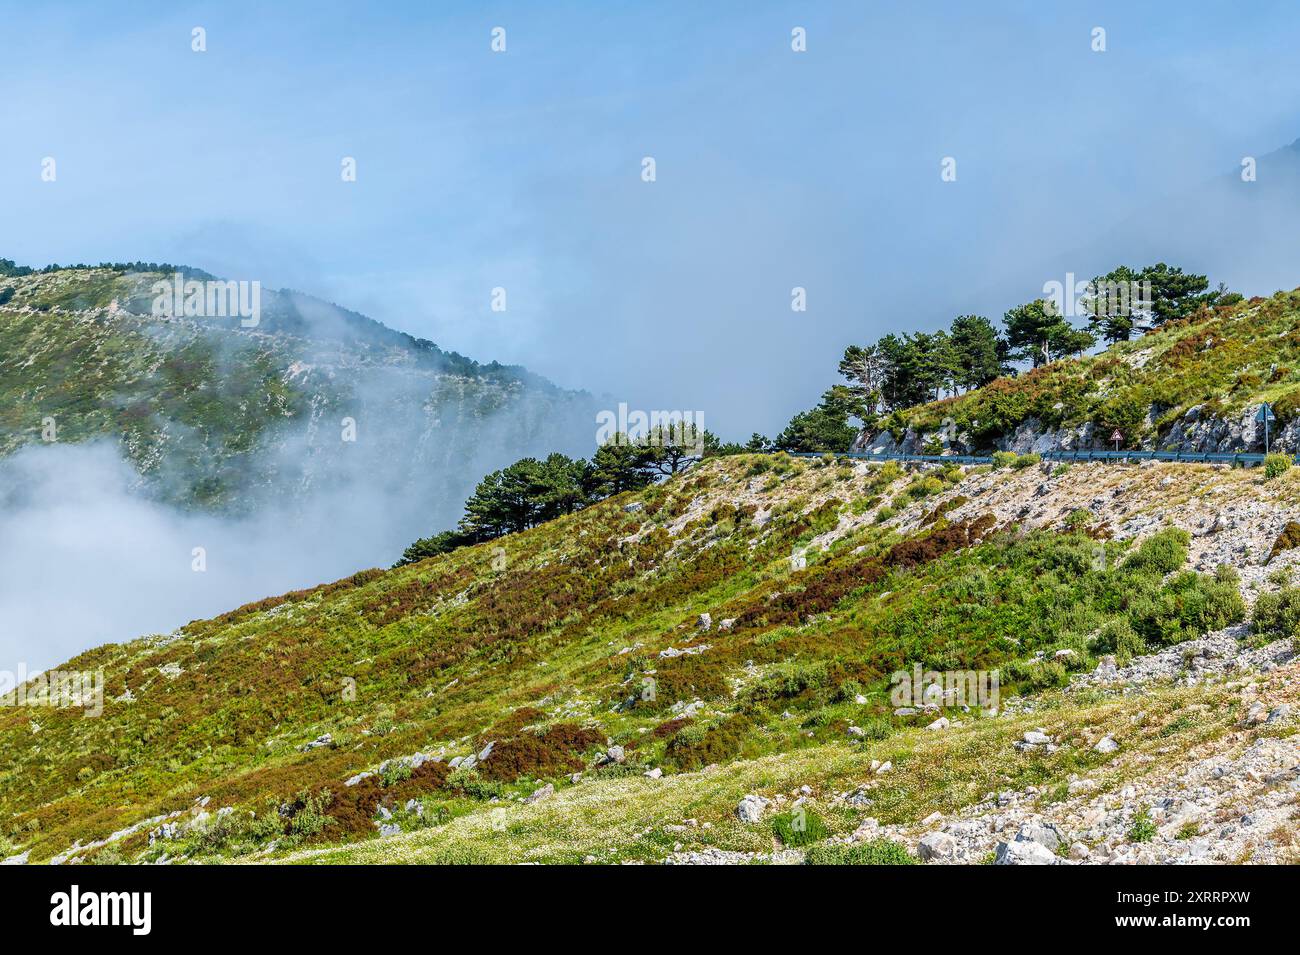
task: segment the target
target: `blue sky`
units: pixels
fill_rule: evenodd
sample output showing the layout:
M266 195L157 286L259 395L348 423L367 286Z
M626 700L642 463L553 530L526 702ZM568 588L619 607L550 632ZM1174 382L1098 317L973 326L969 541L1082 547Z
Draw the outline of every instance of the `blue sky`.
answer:
M1300 137L1300 71L1294 70L1300 16L1285 2L1244 5L1087 3L435 2L382 4L9 4L0 3L7 36L0 68L0 255L26 263L145 259L178 262L318 294L475 358L509 361L635 407L700 410L711 428L729 436L776 430L831 382L842 347L893 331L943 325L960 311L1000 312L1037 294L1046 277L1031 263L1102 234L1150 199L1178 194ZM808 312L790 311L791 287L808 288ZM341 157L357 158L358 182L340 182ZM957 158L958 182L940 182L942 157ZM807 28L808 52L790 50L792 27ZM207 29L207 53L190 51L192 27ZM508 311L490 311L490 290L507 288ZM490 51L492 27L506 28L507 52ZM57 159L57 182L39 180L43 157ZM640 180L642 157L656 158L657 182ZM1093 27L1107 29L1106 53L1090 50Z

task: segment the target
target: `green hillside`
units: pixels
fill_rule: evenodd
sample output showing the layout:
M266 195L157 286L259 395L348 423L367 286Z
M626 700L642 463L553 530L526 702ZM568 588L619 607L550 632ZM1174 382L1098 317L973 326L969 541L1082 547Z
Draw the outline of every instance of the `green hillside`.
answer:
M1107 448L1116 429L1123 434L1122 447L1220 451L1259 450L1264 436L1243 419L1263 400L1274 404L1280 433L1300 415L1300 294L1299 290L1212 308L1204 308L1130 341L1118 343L1093 356L1054 362L1013 377L1002 377L980 389L892 413L882 421L884 434L917 448L940 439L941 430L964 450L1009 446L1019 428L1027 427L1029 440L1044 435L1067 438L1067 446ZM1283 444L1296 451L1295 435L1285 432Z
M884 759L896 770L874 789L870 813L885 822L913 821L1008 786L1063 786L1072 773L1105 769L1116 758L1081 746L1021 754L1009 748L1016 733L1049 720L1086 737L1102 719L1135 717L1153 727L1124 757L1209 739L1228 728L1236 708L1222 703L1159 734L1183 710L1213 696L1172 689L1135 701L1122 694L1065 697L1059 688L1109 653L1121 660L1239 622L1246 613L1233 569L1196 573L1187 564L1190 536L1173 526L1135 542L1116 538L1105 520L1081 511L1020 520L981 497L1000 487L1033 500L1039 470L926 469L745 455L716 459L636 495L625 494L531 530L389 571L371 570L306 591L269 598L175 632L89 651L60 669L104 670L107 701L101 718L70 709L0 707L0 813L9 850L39 861L63 855L95 861L280 857L334 846L326 860L658 860L685 837L662 827L695 816L691 845L770 852L774 830L736 823L735 800L748 791L858 785ZM888 675L912 664L939 670L1002 668L1002 697L1036 696L1039 713L996 717L953 709L954 732L942 739L922 728L939 714L894 715ZM819 835L850 832L866 813L864 805L841 801L818 812ZM1259 476L1204 469L1192 484L1217 476L1242 493L1259 486ZM1053 477L1081 498L1098 478L1078 467ZM534 804L522 802L548 782L557 790ZM145 820L152 821L100 847L95 843ZM1295 497L1289 476L1266 486ZM1176 493L1164 487L1150 506L1165 506ZM478 765L450 767L473 753Z

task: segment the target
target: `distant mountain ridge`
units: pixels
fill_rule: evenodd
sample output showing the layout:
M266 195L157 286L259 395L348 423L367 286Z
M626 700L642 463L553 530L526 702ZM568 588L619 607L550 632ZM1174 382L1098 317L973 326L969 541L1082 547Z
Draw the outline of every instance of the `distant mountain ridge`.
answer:
M527 453L563 449L590 451L591 396L564 390L521 367L477 362L381 324L356 312L299 292L262 290L257 324L242 328L239 317L170 318L153 315L154 286L180 272L188 279L213 280L200 270L147 263L33 270L0 259L0 458L35 443L56 441L116 440L150 494L169 503L222 510L246 509L267 495L303 492L354 473L361 459L385 468L382 480L415 489L432 469L464 476L449 480L448 495L460 495L484 470ZM344 435L345 419L354 423L354 441Z

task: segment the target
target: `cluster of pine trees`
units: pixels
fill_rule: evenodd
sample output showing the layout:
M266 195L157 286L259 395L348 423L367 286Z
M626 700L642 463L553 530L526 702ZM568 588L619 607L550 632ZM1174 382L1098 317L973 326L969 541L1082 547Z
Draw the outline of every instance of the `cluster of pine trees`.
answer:
M1242 298L1221 286L1210 291L1208 278L1160 263L1141 269L1120 266L1078 287L1084 291L1064 309L1055 300L1043 298L1011 308L1003 314L1001 331L982 315L961 315L945 330L887 335L869 346L849 345L838 367L847 383L828 388L815 408L796 414L774 443L779 449L803 452L846 451L861 429L873 427L888 413L984 386L999 376L1016 374L1016 362L1036 367L1066 357L1082 354L1102 340L1110 345L1185 317L1202 306L1231 303ZM1080 327L1072 323L1065 311L1075 312L1083 321ZM1142 295L1126 293L1142 288ZM1123 288L1123 297L1112 293Z
M180 271L179 267L170 264L138 261L134 262L104 262L94 265L82 263L65 266L53 264L39 268L16 265L14 260L0 258L0 276L22 277L27 275L49 273L68 270L106 269L125 273L134 272L169 272Z
M465 504L464 515L455 529L417 540L407 548L397 566L527 529L560 516L570 514L612 495L645 487L661 478L675 474L702 457L770 449L765 440L755 436L760 445L723 444L713 434L689 424L657 426L644 436L614 435L587 460L553 452L544 459L524 458L483 478Z

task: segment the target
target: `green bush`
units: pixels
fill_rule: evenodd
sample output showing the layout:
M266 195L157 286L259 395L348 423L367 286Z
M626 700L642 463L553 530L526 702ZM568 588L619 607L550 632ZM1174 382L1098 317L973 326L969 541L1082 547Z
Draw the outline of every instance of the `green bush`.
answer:
M1094 519L1093 514L1088 510L1084 508L1077 508L1068 515L1065 522L1067 527L1072 530L1081 530L1086 528L1092 524Z
M788 847L804 846L821 841L829 835L829 831L822 820L813 812L801 806L773 817L771 824L773 831L782 844Z
M1000 451L996 451L991 455L993 468L1014 467L1018 456L1014 452Z
M1187 531L1176 528L1166 528L1154 534L1141 543L1137 551L1122 564L1124 570L1157 573L1163 576L1178 570L1186 563L1190 536Z
M859 516L872 509L880 500L879 495L872 495L858 498L852 503L851 508L853 514Z
M899 494L897 501L901 506L905 506L908 500L917 500L941 492L945 489L945 484L940 478L933 476L918 476Z
M1288 470L1292 464L1291 456L1279 453L1271 453L1266 456L1264 466L1265 479L1271 480L1280 476Z
M1094 645L1097 652L1114 655L1121 666L1136 656L1143 655L1147 650L1146 642L1133 628L1125 617L1107 622L1099 631Z
M288 826L288 834L292 843L300 843L320 833L326 826L333 822L333 818L326 814L325 810L332 800L332 794L328 789L315 794L300 793L290 808L290 818Z
M713 763L721 763L736 757L740 752L752 728L751 720L744 716L735 716L709 725L691 724L678 731L668 742L664 751L664 764L668 768L684 771L694 771Z
M1236 585L1190 571L1184 571L1175 575L1158 594L1132 601L1130 605L1130 620L1134 630L1150 645L1172 645L1239 622L1245 618L1245 606Z
M1030 452L1016 457L1011 466L1017 470L1025 469L1041 463L1042 459L1041 455L1035 452Z
M1130 841L1136 843L1143 843L1152 841L1157 832L1157 828L1147 808L1143 807L1135 815L1128 836Z
M1300 636L1300 589L1287 586L1275 593L1263 593L1257 599L1251 615L1251 623L1253 632L1269 639L1277 639Z
M875 470L870 484L874 488L887 486L900 478L904 472L903 468L897 461L889 460Z
M1067 686L1069 682L1069 674L1064 664L1056 660L1038 660L1036 661L1013 661L1004 668L1003 677L1006 682L1017 685L1022 693L1026 692Z
M894 730L893 724L889 719L882 717L875 717L862 722L860 727L863 731L862 739L872 741L878 741L883 740L891 736Z
M453 771L447 778L444 784L445 788L455 793L472 798L483 800L488 800L499 797L503 794L504 789L501 783L483 778L473 767L468 769L461 767Z
M822 844L811 847L806 853L805 864L810 865L912 865L919 864L901 843L883 838L866 842L839 844Z
M411 764L401 759L394 759L387 762L380 775L382 784L385 788L393 786L410 778L412 774Z

